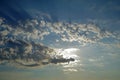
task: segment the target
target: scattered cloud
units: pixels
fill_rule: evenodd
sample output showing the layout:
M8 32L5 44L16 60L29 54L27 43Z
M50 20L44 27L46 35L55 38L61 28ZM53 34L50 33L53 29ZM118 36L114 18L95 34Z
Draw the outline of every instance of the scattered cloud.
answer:
M111 38L116 40L116 42L119 42L120 37L116 34L118 34L118 32L112 32L108 30L102 29L98 26L92 23L86 24L72 22L72 23L67 22L63 21L54 22L46 20L44 17L52 18L48 15L49 16L44 16L48 14L46 14L41 18L39 18L29 19L23 22L19 20L19 24L15 25L8 24L4 18L0 18L0 60L13 60L15 59L17 63L28 66L34 66L39 65L42 60L47 59L49 60L52 57L48 54L50 53L54 53L56 52L52 49L44 46L39 43L36 43L36 41L44 40L45 37L50 36L51 38L51 34L56 34L54 35L60 37L54 40L57 42L63 41L66 42L77 42L84 45L84 44L89 43L102 43L102 40ZM25 63L25 61L27 62L29 61L35 63L33 64L29 64ZM44 62L45 65L48 62ZM119 47L119 43L117 46ZM89 61L93 61L92 59Z
M53 33L60 37L60 40L69 42L73 42L75 41L81 43L92 43L101 42L102 39L109 38L119 39L117 35L116 35L114 31L114 33L110 31L101 29L100 27L96 25L91 23L87 24L74 23L73 21L73 23L63 22L61 21L57 22L53 22L47 21L43 19L39 20L35 19L30 20L26 20L24 23L20 22L19 21L19 25L14 26L6 24L6 22L5 24L2 18L0 19L1 27L1 33L0 31L1 36L8 37L8 35L14 36L15 37L19 37L26 40L33 40L31 39L36 40L36 39L39 40L43 40L45 36L49 36L52 32Z

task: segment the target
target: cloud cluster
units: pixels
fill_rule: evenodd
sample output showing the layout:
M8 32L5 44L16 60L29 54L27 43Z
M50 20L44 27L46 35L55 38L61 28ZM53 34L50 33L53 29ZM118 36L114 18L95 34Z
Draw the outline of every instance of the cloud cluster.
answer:
M50 54L51 53L55 53L53 49L46 47L41 44L40 44L33 42L27 42L22 40L18 40L14 39L15 40L9 39L8 38L5 42L4 46L1 46L0 51L0 59L1 63L3 60L3 62L7 60L8 61L13 61L13 62L26 66L24 65L29 66L37 66L39 63L39 65L43 63L41 62L45 60L49 60L51 59ZM49 64L49 61L48 62Z
M9 38L13 37L22 39L30 41L28 40L43 40L45 36L48 36L52 34L50 33L53 33L60 37L60 40L70 42L74 42L74 41L78 42L82 44L83 43L93 43L100 42L102 39L107 38L111 38L118 39L117 36L116 34L115 36L115 33L109 31L104 29L102 29L98 26L94 24L91 23L87 24L83 24L72 22L74 23L62 22L63 21L54 22L50 21L52 22L46 20L42 17L41 19L37 19L27 20L23 22L19 22L19 24L14 26L13 25L9 25L5 23L4 24L4 20L2 17L0 20L0 24L1 28L0 35L1 36L5 38L6 38L10 37Z
M48 22L45 23L44 21L44 26L48 27L50 30L52 32L58 35L62 41L73 42L75 41L81 43L81 44L86 43L90 43L103 42L100 40L107 38L109 39L110 38L118 39L117 35L114 34L114 33L104 29L104 30L100 28L100 27L96 25L91 23L87 24L74 23L73 21L73 23L63 22L56 22L52 23Z
M11 39L7 39L4 43L5 46L1 46L0 51L0 64L2 64L8 62L13 64L13 63L17 64L21 66L30 67L34 67L48 64L52 63L54 64L67 62L74 61L74 58L70 58L68 59L63 57L59 58L57 57L61 55L56 56L51 54L57 54L55 50L42 45L42 44L37 43L33 42L28 42L21 40L13 39L15 40Z
M59 39L56 39L56 41L60 41L58 40L69 42L77 42L81 44L90 43L102 42L103 39L108 38L108 39L111 38L118 40L120 39L116 34L114 31L114 33L104 29L104 30L102 29L98 26L94 24L84 24L72 22L70 22L72 23L59 21L57 22L48 21L43 17L38 19L37 18L31 19L29 19L25 21L21 21L17 22L20 24L14 25L8 24L4 18L0 18L0 60L6 60L15 61L16 63L28 66L36 66L40 64L40 63L43 64L47 64L52 57L51 57L50 53L55 53L55 51L38 43L35 43L35 42L40 40L44 40L45 36L51 36L51 34L56 34L54 35L59 36ZM26 63L30 62L29 65L26 65L25 61ZM33 63L35 64L31 64L31 62ZM41 62L42 60L42 63Z
M60 62L59 59L54 59L52 58L54 57L50 55L57 53L52 49L48 47L44 46L40 43L36 43L35 40L43 39L45 35L47 35L51 32L49 32L47 27L44 26L44 22L42 21L40 21L40 22L34 19L35 20L27 20L23 23L21 22L17 25L13 25L15 26L5 23L5 22L3 18L1 18L0 21L0 63L5 63L3 62L8 61L16 63L20 65L27 66L27 67L31 67L43 65L51 63L55 63L53 62L54 60L56 64L58 62ZM70 61L68 59L60 59L62 62Z

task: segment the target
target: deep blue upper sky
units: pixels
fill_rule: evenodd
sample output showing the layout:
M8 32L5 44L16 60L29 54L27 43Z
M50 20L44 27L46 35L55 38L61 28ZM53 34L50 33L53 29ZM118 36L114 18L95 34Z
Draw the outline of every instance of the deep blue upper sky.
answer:
M30 13L29 13L26 11L32 10L36 10L50 14L54 19L55 20L68 20L83 21L87 19L115 19L120 19L120 15L119 17L120 11L120 1L116 0L112 1L114 0L18 0L1 0L0 3L0 16L3 16L11 20L15 21L21 19L30 18Z

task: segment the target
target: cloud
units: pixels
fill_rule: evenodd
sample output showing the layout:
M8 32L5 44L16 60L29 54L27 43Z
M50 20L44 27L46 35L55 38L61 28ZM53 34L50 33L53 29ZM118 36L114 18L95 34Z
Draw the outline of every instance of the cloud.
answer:
M57 54L55 50L42 45L42 44L37 43L33 42L28 42L21 40L10 40L12 39L5 41L5 45L7 46L2 46L4 47L0 48L0 64L8 64L12 65L12 64L16 66L32 67L40 66L52 63L54 64L67 62L74 61L76 60L73 58L65 58L63 57L57 58L61 55L59 55L56 57L55 55L51 55L54 54L58 55Z
M33 40L39 41L44 40L45 37L51 36L51 34L56 34L54 35L60 38L58 38L59 42L63 41L64 42L77 42L81 44L79 45L84 45L88 43L101 43L106 44L108 43L104 43L104 39L107 39L109 41L110 38L113 39L113 42L120 41L119 32L113 32L109 30L107 30L93 23L89 23L85 24L79 23L74 22L70 23L66 21L60 21L56 22L50 21L46 19L47 16L44 17L43 12L41 16L42 17L37 17L32 19L28 19L24 21L19 21L19 24L17 25L13 25L7 24L5 19L4 18L0 18L1 27L0 30L1 41L3 41L8 38L14 38L30 41L35 41ZM49 16L48 19L50 16L49 14ZM47 15L46 13L45 15Z
M12 39L6 39L2 44L1 46L0 44L0 64L13 64L15 63L16 65L28 67L34 67L48 64L53 63L54 63L54 64L67 62L74 61L74 59L72 58L68 59L64 58L63 57L59 59L51 54L57 54L55 50L51 48L45 46L39 43L25 41L24 40Z
M43 17L47 14L45 14L42 18L42 13L41 18L37 19L39 18L28 19L24 21L19 21L17 25L8 24L4 18L0 18L0 55L0 60L16 60L16 63L26 66L34 66L42 64L48 64L42 60L46 59L48 60L52 58L49 53L55 53L53 49L49 48L44 46L39 43L35 43L35 41L44 40L44 38L51 35L52 34L54 34L60 38L56 39L55 37L56 42L60 41L69 42L77 42L84 45L84 44L89 43L98 43L98 42L102 43L102 40L111 38L116 40L119 42L120 37L118 36L119 32L112 32L108 30L102 29L98 26L92 23L86 24L77 23L73 22L72 23L60 21L56 22L49 21ZM34 63L35 64L28 63L30 64L27 64L29 61ZM51 16L47 17L50 18L50 17ZM43 63L40 62L43 61ZM119 45L118 46L119 48ZM48 62L49 64L49 61Z
M4 22L4 18L0 17L0 25Z
M90 24L92 23L88 24L72 23L71 24L66 22L57 22L53 23L46 23L48 28L50 28L51 31L57 34L61 37L61 40L64 41L71 42L76 41L80 43L95 43L105 38L116 38L116 35L115 35L111 32L107 30L103 30L99 28L101 27L94 25L96 24Z
M5 23L4 23L2 19L0 19L1 23L2 23L1 26L3 29L1 32L1 36L5 36L7 37L9 35L16 37L19 37L26 40L43 40L45 36L49 36L52 33L57 34L55 35L60 36L60 38L62 41L73 42L75 41L81 43L93 43L100 42L102 39L107 38L111 38L118 39L117 35L113 32L106 30L101 29L100 27L96 25L91 23L87 24L82 24L73 22L73 23L64 22L60 21L56 22L52 22L48 21L43 18L44 19L37 19L27 20L23 22L19 22L19 24L15 26L9 25Z

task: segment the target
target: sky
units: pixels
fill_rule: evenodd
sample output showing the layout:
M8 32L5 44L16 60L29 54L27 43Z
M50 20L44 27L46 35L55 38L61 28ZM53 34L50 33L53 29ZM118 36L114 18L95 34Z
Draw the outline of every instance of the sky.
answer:
M34 80L63 80L120 80L120 70L119 72L120 63L120 15L119 17L120 11L120 0L18 0L0 0L0 80L11 80L15 79L18 80L22 77L23 78L19 80L27 80L25 79ZM76 60L69 63L62 63L54 64L50 61L55 58L61 58L66 60L72 58ZM10 78L5 77L9 76Z

